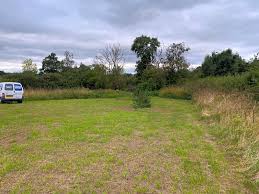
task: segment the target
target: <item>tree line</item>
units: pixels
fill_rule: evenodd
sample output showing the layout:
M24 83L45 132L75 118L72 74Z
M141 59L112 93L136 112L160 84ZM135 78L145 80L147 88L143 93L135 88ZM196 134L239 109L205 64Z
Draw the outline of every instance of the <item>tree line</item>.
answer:
M61 61L54 52L43 59L42 66L38 71L36 64L30 59L26 59L21 66L23 70L21 73L10 73L0 72L0 81L19 81L27 88L68 88L83 87L93 89L115 89L132 91L139 84L145 85L145 88L149 90L157 90L163 87L205 77L212 76L241 75L239 74L250 73L251 75L248 81L250 83L258 84L259 76L259 54L255 55L255 57L248 61L244 60L238 53L234 53L230 48L221 52L214 52L206 56L202 64L195 69L190 69L190 63L186 60L186 55L191 49L183 43L173 43L163 49L158 38L141 35L140 37L136 37L131 47L131 51L135 53L137 58L136 65L136 74L129 74L124 72L125 56L124 51L119 44L106 45L95 58L93 64L89 65L81 63L78 66L74 60L73 53L66 51Z

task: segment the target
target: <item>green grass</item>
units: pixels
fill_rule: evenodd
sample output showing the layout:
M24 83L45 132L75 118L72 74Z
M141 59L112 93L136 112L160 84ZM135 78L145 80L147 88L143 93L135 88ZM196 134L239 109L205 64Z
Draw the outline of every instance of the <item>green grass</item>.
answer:
M242 193L247 191L243 185L244 179L241 175L237 173L226 158L224 153L210 139L207 133L208 129L201 124L199 110L189 101L156 98L152 98L152 107L147 109L132 109L132 99L124 98L111 99L62 100L40 101L28 101L23 104L0 104L0 193L36 193L41 192L62 193L66 192L77 193L180 193Z

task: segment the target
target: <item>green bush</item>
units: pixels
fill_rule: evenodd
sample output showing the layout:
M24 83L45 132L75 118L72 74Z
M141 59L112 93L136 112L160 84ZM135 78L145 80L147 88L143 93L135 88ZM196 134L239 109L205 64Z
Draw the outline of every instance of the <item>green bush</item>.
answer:
M136 108L149 108L151 107L151 103L149 93L147 89L146 88L145 84L139 84L135 90L133 94L133 107Z
M141 82L145 82L145 86L147 90L151 91L155 91L160 89L164 86L166 85L166 75L164 71L160 68L152 67L150 67L145 70L144 71L141 78Z
M236 92L240 91L242 92L249 93L257 99L259 99L259 72L258 72L254 70L254 71L247 72L241 75L230 76L210 77L202 78L194 80L190 80L190 81L185 83L184 86L186 88L192 93L194 93L199 90L202 89L206 89L224 92L228 93L229 92Z

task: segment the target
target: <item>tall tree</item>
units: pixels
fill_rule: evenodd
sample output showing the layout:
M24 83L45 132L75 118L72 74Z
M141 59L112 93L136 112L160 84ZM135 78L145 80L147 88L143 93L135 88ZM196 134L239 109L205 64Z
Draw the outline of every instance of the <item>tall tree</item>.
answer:
M123 68L125 61L124 56L124 52L120 45L121 44L114 44L110 45L107 45L96 57L95 63L100 64L101 64L107 67L108 71L108 72L109 84L110 82L112 88L115 89L121 89L122 87L122 78Z
M166 50L164 62L164 68L170 71L171 72L176 72L180 70L186 69L190 66L189 65L184 54L190 50L190 48L188 47L186 47L184 43L174 43L170 45Z
M202 75L205 76L211 76L215 75L217 63L216 65L216 53L214 52L210 55L205 56L204 62L203 62L201 67Z
M75 61L73 60L74 56L72 52L66 51L65 51L64 55L65 57L62 61L65 69L69 69L73 68L74 64L75 66Z
M160 45L160 43L157 38L152 38L147 36L141 35L143 36L138 37L135 39L131 48L131 50L137 54L137 56L139 59L137 62L137 68L136 66L137 75L140 76L142 75L145 69L147 69L148 66L151 66L154 61L157 50Z
M121 44L111 44L113 45L108 45L103 49L101 51L96 57L95 63L105 65L108 69L109 73L118 73L123 71L124 62L125 62L124 54L123 50L120 45Z
M32 59L28 59L24 60L22 64L22 68L23 72L29 72L34 73L36 74L38 70L37 69L37 65L34 63L33 63Z
M63 68L63 64L62 62L58 60L58 58L55 53L52 53L44 59L42 63L42 69L40 71L43 73L52 73L61 72Z
M191 49L183 44L185 43L173 43L166 48L166 50L162 59L163 68L165 72L166 76L167 84L169 85L177 83L177 82L182 80L182 78L187 76L188 72L189 63L187 62L185 54Z

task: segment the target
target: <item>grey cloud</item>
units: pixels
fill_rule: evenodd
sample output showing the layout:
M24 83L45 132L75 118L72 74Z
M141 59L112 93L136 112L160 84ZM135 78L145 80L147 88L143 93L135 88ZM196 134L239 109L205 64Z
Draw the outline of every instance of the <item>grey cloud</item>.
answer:
M1 3L0 10L0 19L1 17L0 23L1 31L12 32L20 32L29 33L36 32L40 33L44 32L48 32L54 29L51 26L51 18L58 17L63 17L67 14L65 12L58 8L58 6L52 6L47 3L44 3L44 1L33 1L9 0Z
M111 26L124 27L135 26L143 22L151 22L153 18L158 17L162 13L168 11L179 11L191 8L198 5L211 2L211 0L183 0L179 1L173 0L159 0L161 1L153 0L134 0L128 1L114 0L106 1L102 0L98 0L98 6L92 6L96 9L90 9L92 8L87 1L80 1L80 7L79 9L81 14L85 19L89 18L89 11L95 18L95 19L108 21Z
M61 56L65 50L69 50L73 52L78 61L87 59L87 61L95 57L99 50L109 43L120 43L125 48L127 63L132 65L126 68L131 72L137 57L130 50L130 46L135 37L143 34L158 37L160 41L166 45L175 42L180 42L184 41L191 49L188 58L191 64L200 64L206 54L215 50L220 50L230 47L245 57L248 57L259 51L258 43L259 39L259 28L257 24L259 20L259 2L256 0L249 0L245 1L241 0L232 1L224 0L184 0L180 1L172 0L133 0L129 1L115 0L97 0L93 1L77 0L72 1L68 0L42 0L38 1L30 0L25 1L17 0L10 0L1 2L0 13L0 62L0 68L12 69L19 68L16 64L29 57L39 61L51 52L55 52Z

